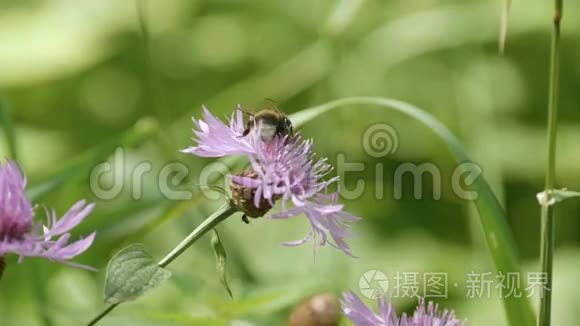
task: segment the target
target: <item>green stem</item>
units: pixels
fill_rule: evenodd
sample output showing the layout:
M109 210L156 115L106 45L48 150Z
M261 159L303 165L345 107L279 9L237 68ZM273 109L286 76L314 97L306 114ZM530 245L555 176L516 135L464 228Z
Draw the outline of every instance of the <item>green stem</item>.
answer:
M204 235L238 210L228 202L224 204L208 217L180 243L158 263L159 267L166 267L192 245ZM95 325L103 318L119 305L119 303L109 305L101 314L100 314L87 324L87 326Z
M120 304L121 303L116 303L110 305L100 314L87 324L87 326L91 326L95 325L103 318Z
M553 270L554 238L555 220L552 199L552 193L554 189L555 181L556 150L558 119L558 109L560 58L560 30L563 8L563 0L554 0L554 6L553 27L551 47L550 79L549 84L548 123L548 130L547 134L548 142L548 148L547 169L545 183L546 204L542 205L541 214L541 259L542 271L546 276L546 288L540 301L540 306L538 322L538 326L546 326L550 325L551 315L551 306Z
M161 267L165 267L168 265L186 250L202 236L237 211L237 209L231 205L229 201L219 208L193 231L177 246L157 264Z
M542 272L546 277L546 285L547 290L542 292L542 297L540 301L540 309L538 323L539 326L549 326L551 318L551 293L553 274L554 231L554 223L553 206L543 206L541 212L541 258Z
M11 116L7 110L6 106L0 98L0 125L2 125L8 146L9 152L11 159L17 162L19 161L19 154L17 146L16 133L13 120Z

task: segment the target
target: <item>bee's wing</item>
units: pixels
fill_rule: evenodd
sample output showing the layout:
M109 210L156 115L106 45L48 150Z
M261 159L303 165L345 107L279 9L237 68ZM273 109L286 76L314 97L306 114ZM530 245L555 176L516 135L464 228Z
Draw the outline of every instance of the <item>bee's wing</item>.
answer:
M270 98L263 98L268 102L270 102L270 106L267 108L274 111L279 114L283 115L283 112L279 109L278 104L274 99Z

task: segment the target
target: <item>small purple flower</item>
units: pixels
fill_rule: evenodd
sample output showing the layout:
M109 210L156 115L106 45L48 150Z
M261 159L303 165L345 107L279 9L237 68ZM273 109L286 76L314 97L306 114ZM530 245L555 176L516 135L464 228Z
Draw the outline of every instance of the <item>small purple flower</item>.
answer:
M344 211L342 205L338 203L338 192L327 194L326 191L329 185L337 181L338 177L323 180L333 169L324 159L316 159L312 150L312 141L302 139L300 135L277 136L265 142L260 135L260 126L256 126L247 136L242 137L245 127L242 111L236 109L229 121L229 126L217 119L204 107L202 120L193 120L196 146L188 148L182 151L202 157L220 157L232 155L246 155L251 163L251 169L232 178L233 183L252 190L250 201L257 210L254 215L246 214L252 217L263 216L274 204L276 200L281 199L282 211L271 216L277 219L294 217L303 214L307 217L313 230L302 240L285 243L285 245L292 246L300 245L308 241L313 241L319 246L329 244L352 256L351 250L345 240L353 235L347 229L359 218ZM242 209L245 213L252 209ZM293 208L286 207L291 203Z
M44 257L50 260L82 268L93 269L90 267L69 262L69 260L82 253L90 247L95 237L95 231L87 237L69 244L70 235L69 231L78 225L94 208L93 204L88 205L83 201L76 202L61 219L57 219L55 211L46 210L47 218L47 224L33 223L34 209L25 196L26 179L21 173L17 165L13 161L9 161L4 164L0 164L0 259L8 253L18 254L21 260L25 257Z
M341 302L342 309L345 315L353 322L355 326L462 326L466 324L466 320L460 320L456 319L454 312L446 310L440 313L438 305L429 302L427 306L423 298L419 298L419 303L413 315L408 317L404 312L399 319L393 305L381 299L378 300L378 313L375 313L368 307L351 291L347 291L343 295Z

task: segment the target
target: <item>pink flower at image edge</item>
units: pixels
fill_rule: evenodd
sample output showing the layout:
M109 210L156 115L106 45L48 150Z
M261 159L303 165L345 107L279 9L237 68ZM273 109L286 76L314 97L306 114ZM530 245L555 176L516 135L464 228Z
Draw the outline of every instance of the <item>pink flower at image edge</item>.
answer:
M88 237L69 243L71 236L69 232L85 219L94 208L94 204L88 204L83 200L76 203L59 220L54 210L46 209L47 219L46 224L34 223L34 210L31 204L25 196L26 179L15 162L9 161L0 165L0 258L11 252L20 256L20 261L25 257L43 257L56 262L87 269L94 269L88 266L81 265L68 261L87 250L92 245L96 232L91 233Z

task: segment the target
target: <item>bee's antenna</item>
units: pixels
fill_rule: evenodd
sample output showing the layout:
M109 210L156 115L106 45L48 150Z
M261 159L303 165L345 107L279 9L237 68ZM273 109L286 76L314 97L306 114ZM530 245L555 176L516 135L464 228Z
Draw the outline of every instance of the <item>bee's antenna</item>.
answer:
M245 114L246 114L252 117L254 116L254 114L243 109L239 106L238 105L237 109Z

